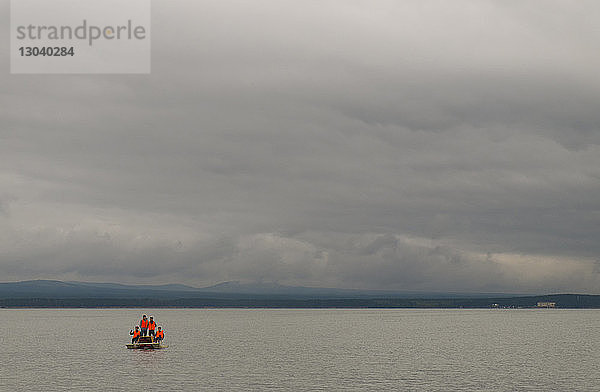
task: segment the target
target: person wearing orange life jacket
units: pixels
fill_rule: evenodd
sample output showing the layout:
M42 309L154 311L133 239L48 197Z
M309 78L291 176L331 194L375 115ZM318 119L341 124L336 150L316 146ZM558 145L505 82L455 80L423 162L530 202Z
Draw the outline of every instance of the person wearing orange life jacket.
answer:
M164 338L164 332L160 326L159 325L158 330L156 333L156 341L161 342Z
M150 318L148 324L148 333L149 337L150 335L154 337L157 335L155 335L156 325L157 327L155 320L154 322L153 316L150 316Z
M148 332L148 326L149 322L146 315L144 314L140 322L141 336L146 336Z
M138 341L141 334L141 333L138 326L135 326L135 332L134 330L130 330L130 335L133 335L132 340L132 344Z

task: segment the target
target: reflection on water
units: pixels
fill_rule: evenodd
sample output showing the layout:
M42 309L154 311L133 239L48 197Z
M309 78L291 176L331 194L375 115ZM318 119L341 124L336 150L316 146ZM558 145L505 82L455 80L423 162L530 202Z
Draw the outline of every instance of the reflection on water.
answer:
M348 310L154 309L58 310L0 310L2 372L0 391L31 390L57 391L65 390L106 391L120 390L209 391L287 390L292 391L335 390L512 391L516 390L535 391L600 391L600 376L596 370L600 359L600 311L590 310ZM127 350L124 345L130 341L129 331L139 320L142 313L154 315L165 330L165 342L170 348L156 351Z

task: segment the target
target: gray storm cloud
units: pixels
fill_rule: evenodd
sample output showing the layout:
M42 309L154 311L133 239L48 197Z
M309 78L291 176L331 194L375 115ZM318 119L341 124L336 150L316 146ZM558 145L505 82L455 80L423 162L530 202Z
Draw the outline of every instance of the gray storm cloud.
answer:
M201 285L236 279L322 286L425 290L541 292L560 291L600 292L597 263L600 253L600 96L597 15L600 7L596 2L534 1L511 3L496 1L425 1L389 2L331 1L302 3L290 1L160 2L153 3L152 75L9 75L7 39L1 40L0 142L0 279L49 278L131 282L179 282ZM8 1L2 0L0 10L7 10Z

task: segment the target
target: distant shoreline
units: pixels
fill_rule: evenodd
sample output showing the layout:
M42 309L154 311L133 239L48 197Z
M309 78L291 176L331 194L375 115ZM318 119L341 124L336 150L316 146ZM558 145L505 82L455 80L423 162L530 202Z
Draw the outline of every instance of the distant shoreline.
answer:
M91 297L53 298L24 297L20 298L0 298L0 308L23 309L33 309L64 308L68 309L81 308L97 309L106 308L200 308L226 309L230 308L251 309L461 309L515 309L522 308L527 309L544 308L537 305L551 303L553 308L564 309L600 309L600 295L557 294L555 295L507 297L459 298L392 298L388 297L376 298L314 298L283 296L264 296L229 298L200 297L196 298L170 298L166 299L148 298L95 298Z

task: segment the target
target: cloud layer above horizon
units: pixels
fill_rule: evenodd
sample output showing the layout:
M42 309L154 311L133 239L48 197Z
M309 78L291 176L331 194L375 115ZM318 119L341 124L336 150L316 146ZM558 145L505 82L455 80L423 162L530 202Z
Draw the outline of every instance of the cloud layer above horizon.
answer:
M417 290L600 293L600 62L598 18L600 3L589 1L377 1L192 1L153 1L152 75L9 75L8 39L0 40L0 281L41 278L138 283L180 282L201 286L228 280L276 281L283 284ZM0 0L1 21L8 27L8 0Z

